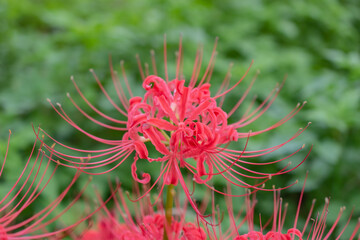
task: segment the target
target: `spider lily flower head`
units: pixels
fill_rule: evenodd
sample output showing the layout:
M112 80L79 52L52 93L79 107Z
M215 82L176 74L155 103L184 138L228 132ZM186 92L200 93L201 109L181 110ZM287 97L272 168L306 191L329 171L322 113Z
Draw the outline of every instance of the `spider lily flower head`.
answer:
M160 185L161 193L165 185L181 185L192 206L196 208L195 204L191 199L191 194L182 175L182 169L186 169L196 183L203 184L217 192L224 193L212 187L209 181L215 177L222 177L234 186L259 190L264 188L260 187L273 176L284 174L298 167L307 157L295 166L290 166L289 158L305 147L300 147L296 151L278 160L258 163L251 159L273 153L300 135L307 127L300 129L287 140L280 144L264 149L249 151L247 147L250 138L276 128L282 125L297 114L305 104L297 104L292 111L277 122L265 129L257 131L243 132L243 128L260 118L269 108L277 97L284 82L276 86L260 105L254 107L255 99L250 105L241 118L231 124L229 120L248 95L256 78L255 76L237 103L225 103L234 105L231 111L225 112L222 107L227 94L235 89L243 80L250 69L250 66L244 74L235 84L230 87L230 70L226 75L220 89L214 94L211 90L211 77L214 65L217 40L209 62L202 77L200 77L202 61L202 49L196 53L193 71L190 77L186 80L182 73L182 42L180 41L176 64L176 73L174 79L169 78L167 67L167 57L166 40L164 40L164 65L165 73L163 79L158 72L154 52L151 52L153 75L149 74L149 65L144 71L139 57L138 62L145 92L144 96L133 96L122 62L121 67L124 84L120 83L120 78L113 68L110 60L110 71L118 99L112 99L93 70L90 70L109 103L124 117L116 118L105 114L86 98L72 77L71 78L78 93L88 106L87 110L82 108L68 93L69 99L81 114L91 121L107 129L123 133L122 138L113 140L99 137L87 131L78 125L65 111L60 104L54 105L48 100L56 112L69 124L90 138L107 146L106 148L98 150L77 149L59 142L43 131L46 136L57 143L57 147L62 147L53 150L53 155L57 157L62 165L78 169L89 174L97 175L106 173L113 170L127 160L132 161L131 170L132 176L138 183L147 184L151 179L150 173L142 173L140 177L137 171L138 161L157 162L161 163L160 176L154 181L154 185ZM258 170L252 170L254 166L261 168L287 160L288 164L283 169L273 172ZM161 156L154 158L150 156L148 146L153 145ZM233 149L228 146L233 142L239 143L239 149ZM92 117L88 110L92 111L99 115L103 120ZM95 170L110 165L107 170L100 172ZM78 152L76 155L68 154L62 150ZM251 184L246 179L256 180L257 184ZM134 154L134 158L130 158L130 154ZM89 159L89 161L79 161L83 159Z
M80 171L77 171L71 181L55 200L41 210L35 213L31 217L26 217L24 213L35 204L37 199L44 191L49 184L59 165L50 170L51 161L39 147L39 152L36 152L37 141L35 141L30 154L18 178L7 193L1 197L0 204L0 240L17 239L38 239L51 238L58 239L65 235L70 234L74 227L92 215L85 217L72 224L55 231L49 231L47 227L57 221L61 220L61 218L68 210L74 206L81 196L87 185L80 191L76 194L71 202L63 209L59 206L72 188L80 175ZM5 155L0 172L0 176L5 173L4 168L8 154L11 131L10 132Z
M82 240L99 239L103 240L120 239L136 240L145 239L163 239L166 230L167 232L168 240L182 239L180 240L205 240L208 236L204 228L200 226L201 220L200 218L195 218L195 221L188 222L185 218L187 207L186 201L182 206L179 203L178 198L176 198L176 206L174 209L175 213L172 217L171 225L167 226L165 212L162 204L153 205L151 203L149 195L139 201L129 203L134 204L130 209L122 190L120 190L114 198L115 202L115 209L110 210L104 206L103 211L98 213L96 225L83 232L83 233L79 239ZM139 188L134 189L135 195L140 196ZM131 213L131 209L135 209L135 213ZM97 194L99 201L101 201L101 197Z
M313 199L311 207L307 215L306 221L302 227L298 227L298 221L301 208L307 175L306 173L304 184L299 199L293 227L292 227L287 230L283 228L287 217L287 210L288 204L283 204L283 200L280 196L280 191L274 191L274 206L273 215L271 219L258 229L257 230L254 223L255 215L255 208L257 201L255 195L251 196L247 195L245 200L246 208L246 213L244 219L238 224L235 223L240 219L235 219L232 210L232 204L231 199L228 199L228 207L232 222L232 229L226 239L243 240L301 240L310 239L315 240L340 239L347 227L352 217L352 211L345 225L338 234L334 232L335 228L337 227L342 215L345 210L345 207L341 207L334 223L329 228L326 222L329 210L330 199L325 197L325 203L321 212L317 213L315 217L312 217L315 204L315 199ZM360 218L349 239L350 240L354 239L360 227ZM248 232L240 235L237 231L247 222ZM263 223L260 218L260 225ZM268 226L271 230L266 230ZM360 239L360 234L357 238Z

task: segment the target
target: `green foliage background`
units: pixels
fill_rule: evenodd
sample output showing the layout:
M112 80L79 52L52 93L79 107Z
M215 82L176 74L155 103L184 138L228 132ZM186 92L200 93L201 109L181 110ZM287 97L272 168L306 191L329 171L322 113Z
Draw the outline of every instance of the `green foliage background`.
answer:
M135 93L141 93L141 80L136 66L135 54L139 54L143 62L149 62L151 49L155 49L158 54L158 64L162 62L163 36L166 32L169 51L169 62L173 61L181 33L184 41L184 61L186 69L191 69L196 50L200 43L204 46L205 58L210 56L215 37L219 37L218 54L212 83L217 87L226 73L229 63L234 62L232 82L241 77L251 60L255 61L247 80L239 89L243 92L258 68L261 72L251 94L263 98L287 73L288 79L276 102L264 117L251 125L251 129L258 130L286 115L298 102L309 101L304 109L293 119L279 129L255 138L249 143L256 149L274 145L285 140L311 120L312 124L303 135L272 158L283 156L305 143L315 145L310 157L304 165L284 178L274 179L274 185L283 186L303 177L305 171L310 170L305 198L308 207L312 198L318 198L318 204L327 196L331 197L329 221L333 221L341 205L348 206L347 215L355 205L354 219L360 216L360 163L360 105L360 4L358 0L274 1L240 1L236 0L214 1L171 1L121 0L88 1L84 0L44 1L36 0L14 1L0 1L0 129L1 159L7 140L7 128L13 131L9 156L2 183L13 181L31 148L34 137L30 124L40 125L60 141L76 147L94 149L100 147L67 125L51 108L45 98L51 98L53 102L61 102L69 113L80 125L93 132L117 138L115 133L104 131L81 116L66 98L66 92L77 95L68 76L73 75L89 99L113 116L117 114L106 101L88 70L93 67L105 86L111 89L108 61L110 53L116 66L123 59ZM45 191L52 198L61 188L61 181L73 172L62 168L54 178L59 183ZM111 173L113 177L118 176L127 188L131 186L126 165ZM265 215L271 213L272 206L271 195L259 200L259 208ZM285 199L295 206L300 186L296 186L283 193ZM106 177L98 177L93 180L104 193L107 188ZM228 102L238 100L237 92L232 92ZM303 151L293 161L300 161L307 153ZM1 195L5 191L2 184ZM185 76L191 74L185 71Z

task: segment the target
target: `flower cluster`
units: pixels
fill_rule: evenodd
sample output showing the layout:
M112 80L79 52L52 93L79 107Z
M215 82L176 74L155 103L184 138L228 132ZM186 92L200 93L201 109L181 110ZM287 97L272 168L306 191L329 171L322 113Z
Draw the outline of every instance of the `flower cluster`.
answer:
M249 150L248 145L253 137L272 130L282 125L292 118L302 109L306 102L300 103L279 121L262 130L246 131L244 129L262 116L274 102L284 83L276 85L267 97L256 106L255 98L239 119L232 121L231 116L235 114L248 95L255 81L257 73L237 102L226 101L225 96L235 90L247 75L252 64L235 84L230 85L230 69L216 93L212 92L211 82L214 65L217 41L204 74L200 76L203 54L200 49L196 55L192 74L187 77L183 76L182 61L182 43L180 39L179 50L177 54L175 76L171 79L168 74L166 40L164 44L164 78L158 73L154 52L152 52L152 75L147 64L144 72L139 57L138 62L144 95L134 96L125 72L123 61L121 65L123 84L113 67L110 58L110 68L114 89L117 94L117 100L112 98L94 72L90 70L104 95L117 112L120 117L113 117L106 114L91 103L71 77L77 92L87 105L86 110L67 94L76 109L86 118L99 126L117 133L118 139L109 139L97 136L79 126L66 112L59 103L55 105L48 99L54 110L70 125L88 137L104 145L103 149L97 150L77 148L63 144L41 129L35 131L36 139L30 155L18 179L10 190L0 201L0 239L37 239L50 238L59 239L67 235L80 240L100 239L105 240L119 239L126 240L155 239L176 240L232 239L237 240L259 240L328 239L335 236L339 240L352 217L338 234L335 230L344 211L342 207L335 222L327 231L326 224L329 202L327 198L323 210L310 225L314 201L303 228L299 229L297 224L304 192L305 182L301 193L293 227L284 232L284 225L287 209L280 197L280 190L292 186L292 184L270 189L264 184L275 176L287 173L299 167L309 156L311 149L301 161L292 166L289 159L305 147L304 145L283 158L266 162L253 160L277 151L303 133L310 123L297 131L289 138L280 144L265 149ZM77 221L55 231L49 231L47 227L60 219L79 200L85 188L76 194L67 207L51 217L74 185L82 173L93 175L105 174L117 168L126 160L131 161L131 169L130 174L136 183L133 196L128 195L128 200L134 203L132 213L118 181L115 189L111 187L111 196L104 202L95 187L95 194L100 206L87 213ZM75 175L67 186L53 202L28 218L20 216L42 194L60 165L76 169ZM269 191L274 193L274 209L272 218L263 226L260 216L260 227L255 226L254 220L257 191ZM229 228L221 227L224 210L215 206L215 196L216 192L226 196L228 214L231 224ZM205 196L200 205L194 199L195 184L205 185L212 193L211 206L207 207L210 197ZM159 164L159 176L153 181L149 172L138 174L139 163ZM235 215L233 208L233 197L245 196L245 216ZM90 224L81 234L72 232L72 228L96 215L95 224ZM221 191L212 186L212 181L218 177L228 183L228 190ZM274 165L284 161L283 167L272 171L266 170L267 166ZM245 194L236 195L231 193L232 188L246 188ZM190 219L186 216L188 203L195 212L195 216ZM186 199L181 203L176 187L182 189ZM354 239L360 227L358 222L349 239ZM157 196L153 202L149 196L157 188ZM8 151L8 144L0 175L2 175ZM113 200L113 209L106 206L108 200ZM231 111L225 111L223 105L232 106ZM247 223L247 232L239 231ZM39 140L40 146L37 155L35 149ZM193 181L193 192L187 186ZM267 231L266 226L272 223L271 230ZM139 182L143 187L143 192L138 189ZM51 162L56 162L55 166L51 167ZM35 159L31 165L31 160L35 155Z
M335 221L332 225L328 226L327 221L330 200L326 197L324 207L320 213L314 214L315 198L307 215L306 220L301 228L298 226L300 212L305 213L301 206L303 200L307 175L307 173L304 182L299 198L297 208L292 227L286 230L284 226L288 213L288 203L284 204L284 200L280 196L280 190L274 191L273 216L267 221L263 221L260 217L260 226L256 226L255 221L256 194L246 195L243 210L236 214L233 209L233 198L227 198L227 207L231 222L231 226L226 228L220 225L209 225L200 218L187 218L187 203L180 205L180 195L176 195L174 211L175 213L172 217L172 224L166 228L166 218L162 203L154 206L151 203L149 194L146 198L132 204L131 208L135 209L135 217L132 216L125 198L121 190L117 192L118 196L114 198L115 202L115 207L112 211L104 207L102 214L99 214L95 225L81 234L80 240L101 239L124 239L129 240L152 239L164 239L164 233L167 232L168 239L195 240L203 240L207 239L218 240L293 240L314 239L318 240L333 239L340 239L349 225L353 213L351 213L345 225L337 231L335 230L346 208L342 206ZM358 222L349 235L349 240L354 240L360 228L360 218ZM212 203L212 212L211 217L215 223L215 218L221 218L221 216ZM205 197L201 204L203 210L208 206L209 200ZM141 195L137 187L133 192L139 196ZM286 224L289 225L288 219ZM265 225L261 225L262 221Z

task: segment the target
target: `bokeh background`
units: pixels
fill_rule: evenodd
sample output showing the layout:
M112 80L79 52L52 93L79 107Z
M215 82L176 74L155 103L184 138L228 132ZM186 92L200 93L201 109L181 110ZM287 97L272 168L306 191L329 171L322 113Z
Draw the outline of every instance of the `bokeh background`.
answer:
M287 81L278 98L265 116L252 124L248 129L259 130L284 116L299 102L309 102L298 115L280 128L254 138L250 143L251 148L257 149L281 143L310 121L312 125L298 138L279 152L268 157L275 159L290 153L305 143L307 147L293 159L295 163L301 161L313 143L313 150L308 160L294 172L273 181L276 186L285 186L297 180L303 180L305 172L309 171L305 197L304 209L308 209L312 198L318 198L317 206L321 207L325 197L330 196L329 222L334 221L339 208L347 205L346 217L355 206L351 229L360 215L360 80L360 2L356 0L240 1L236 0L214 1L107 0L101 1L72 0L56 1L6 1L0 1L0 147L2 160L7 142L8 128L13 132L9 156L1 182L1 195L5 192L9 183L15 179L31 148L34 138L31 124L40 125L60 141L76 147L94 149L101 147L69 126L51 108L45 98L61 103L69 114L82 126L92 132L115 138L122 137L117 133L106 131L87 120L71 105L66 97L68 91L75 97L76 93L69 78L72 74L87 97L110 115L114 116L118 114L105 99L88 70L93 67L105 86L112 92L108 58L110 54L115 66L119 69L119 62L125 59L125 67L135 93L142 94L141 81L134 55L139 54L143 62L150 62L150 49L156 50L158 63L161 70L163 41L163 35L167 35L169 65L173 66L180 34L183 36L185 77L189 77L196 50L201 44L204 49L204 63L207 63L216 37L219 37L218 52L212 80L215 89L221 84L230 63L234 63L232 74L232 84L241 77L253 58L254 65L243 85L229 95L227 108L238 98L258 69L260 74L250 95L264 99L276 84L288 75ZM54 176L57 183L45 191L44 203L64 187L63 180L72 174L72 170L62 169ZM260 194L258 209L265 216L271 214L272 206L271 194ZM111 178L119 177L125 188L131 188L131 181L128 175L129 164L112 172ZM283 192L284 200L296 207L300 184ZM106 176L92 179L105 195L108 188ZM239 109L238 117L245 110L245 106ZM288 217L291 225L294 213ZM223 200L219 200L219 205L224 206ZM345 216L340 225L347 221ZM199 197L203 190L199 190ZM91 196L90 190L86 193Z

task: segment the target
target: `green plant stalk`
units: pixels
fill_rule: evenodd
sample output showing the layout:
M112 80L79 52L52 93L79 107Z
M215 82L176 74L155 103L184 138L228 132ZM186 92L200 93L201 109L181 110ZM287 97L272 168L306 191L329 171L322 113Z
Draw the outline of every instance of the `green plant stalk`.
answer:
M169 184L171 185L168 185L166 201L165 210L165 216L166 222L164 225L164 229L163 240L169 240L169 236L167 235L166 226L171 227L172 217L172 212L174 197L174 192L173 194L174 189L174 185L173 184Z

